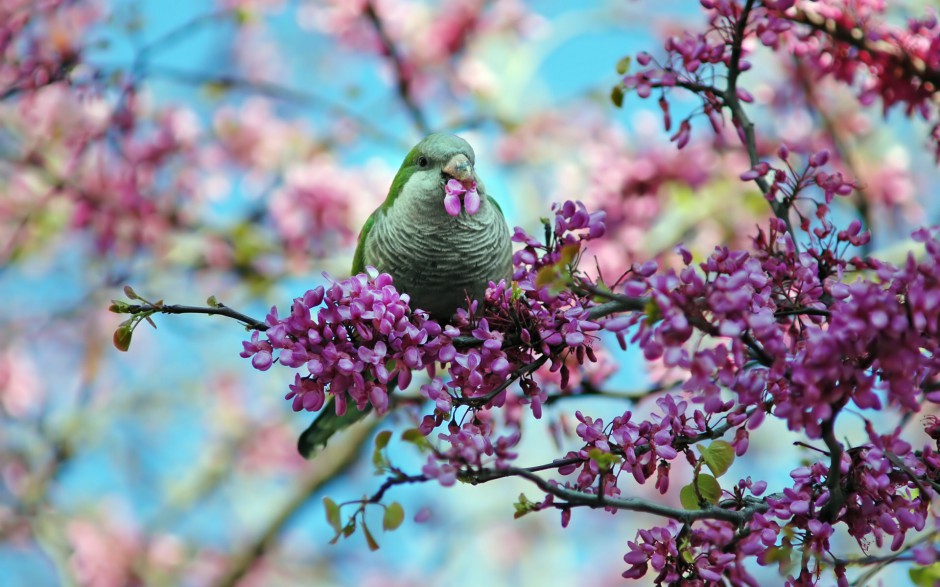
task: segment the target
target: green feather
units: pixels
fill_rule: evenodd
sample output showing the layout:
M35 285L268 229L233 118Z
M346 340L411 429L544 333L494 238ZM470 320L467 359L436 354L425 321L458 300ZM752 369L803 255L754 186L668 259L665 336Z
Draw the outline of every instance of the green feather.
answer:
M365 243L367 235L375 223L376 216L381 212L378 208L367 219L360 232L356 249L354 254L351 272L351 275L356 275L365 272L364 256Z
M367 405L365 410L359 411L354 405L348 406L344 415L340 416L335 413L335 401L331 397L330 400L310 425L299 437L297 446L300 454L306 459L310 459L316 455L322 447L325 447L329 439L334 435L362 419L371 412L372 406Z
M388 209L399 196L408 180L415 171L418 158L421 152L423 141L409 152L395 176L385 200L368 218L362 228L358 237L357 245L353 259L351 274L356 275L365 271L364 254L364 247L367 236L375 223L377 215Z
M489 196L487 196L487 198L491 204L495 207L501 218L504 218L505 216L501 208L501 207L495 199Z

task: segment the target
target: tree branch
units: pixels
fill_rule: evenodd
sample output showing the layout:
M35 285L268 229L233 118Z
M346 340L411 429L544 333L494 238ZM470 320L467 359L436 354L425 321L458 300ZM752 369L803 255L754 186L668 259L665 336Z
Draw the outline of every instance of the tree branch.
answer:
M905 51L899 46L894 45L887 41L869 39L861 27L847 27L833 19L797 8L795 16L790 19L826 34L836 40L868 53L885 55L894 61L896 66L909 76L919 79L926 83L932 84L934 91L940 88L940 70L930 68L927 63Z
M518 476L530 481L546 493L565 500L564 507L612 508L616 509L649 513L676 520L690 525L694 520L710 519L721 520L737 524L744 524L756 513L760 513L770 510L765 499L748 499L744 509L734 510L718 507L713 507L697 510L686 510L639 498L614 498L599 494L586 493L565 488L551 481L545 479L528 469L509 467L493 475L487 470L464 473L461 478L472 483L481 483L508 476Z
M394 69L397 80L397 91L399 98L411 117L413 122L420 133L424 135L429 133L429 127L421 110L411 95L411 75L406 69L405 63L386 30L371 1L366 1L364 8L364 14L373 26Z
M242 322L250 330L265 331L269 328L266 323L255 319L220 303L214 307L204 307L180 305L147 304L125 304L112 311L134 315L143 314L151 315L156 313L167 314L199 314L224 316Z
M297 486L293 495L285 502L258 536L230 559L228 567L217 583L215 587L234 587L246 575L253 565L275 545L282 531L294 517L325 484L348 470L359 462L356 456L369 438L377 422L373 422L370 426L353 426L343 443L335 443L324 450L315 462L316 466L310 472Z

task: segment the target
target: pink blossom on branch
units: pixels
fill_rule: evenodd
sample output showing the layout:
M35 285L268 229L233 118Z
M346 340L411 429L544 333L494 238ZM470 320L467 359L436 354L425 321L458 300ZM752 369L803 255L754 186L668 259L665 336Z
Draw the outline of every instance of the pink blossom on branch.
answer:
M567 378L565 358L573 352L579 364L595 358L591 346L601 325L591 319L588 310L593 304L566 291L552 293L550 284L542 284L544 275L561 270L574 259L583 242L603 235L603 214L589 214L582 205L569 202L557 207L550 242L543 244L519 231L514 238L527 246L515 256L518 291L493 283L483 303L482 318L472 308L460 311L454 324L442 327L420 310L409 308L409 297L396 292L390 276L373 271L312 290L294 301L289 317L280 318L275 307L267 317L268 329L262 334L256 331L244 345L243 357L251 358L254 367L265 371L275 362L290 368L304 368L307 373L297 375L288 395L295 409L320 410L328 393L335 397L337 413L343 413L350 399L361 410L369 403L382 414L388 407L388 383L394 380L401 389L410 385L412 370L428 369L433 374L435 362L445 363L450 379L445 390L440 380L422 390L439 408L429 419L425 433L441 424L453 406L466 404L475 408L503 405L510 376L522 378L527 402L538 417L543 394L525 366L549 362ZM511 323L520 326L511 345L504 341L503 330L491 330L491 326L507 329ZM472 337L483 344L456 349L454 342L459 337Z
M641 70L623 77L624 87L635 90L641 98L649 97L657 87L662 90L682 87L697 93L702 105L699 113L705 114L716 131L722 124L722 109L728 107L738 131L743 133L743 121L732 101L751 102L754 98L736 83L738 75L752 67L748 58L753 49L751 38L777 51L790 53L818 78L829 77L857 89L860 102L867 106L880 99L885 113L895 105L903 105L907 116L917 115L933 125L932 138L940 122L940 113L934 99L940 87L940 26L935 14L909 20L906 29L885 23L885 2L870 0L847 3L840 0L808 1L701 0L710 22L706 31L672 36L664 44L665 56L659 60L644 52L636 57ZM688 143L691 128L686 118L673 138L680 149ZM664 116L668 117L668 103L661 93ZM934 147L940 157L940 143L934 142ZM727 80L728 84L716 84L716 80Z

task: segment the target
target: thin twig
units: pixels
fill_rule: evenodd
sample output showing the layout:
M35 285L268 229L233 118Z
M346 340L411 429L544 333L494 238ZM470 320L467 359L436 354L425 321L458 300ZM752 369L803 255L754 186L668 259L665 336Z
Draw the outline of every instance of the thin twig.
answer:
M212 307L205 307L180 305L129 304L119 313L136 314L152 314L156 313L169 314L194 314L217 315L228 317L243 323L249 330L265 331L270 327L265 322L257 320L222 304Z

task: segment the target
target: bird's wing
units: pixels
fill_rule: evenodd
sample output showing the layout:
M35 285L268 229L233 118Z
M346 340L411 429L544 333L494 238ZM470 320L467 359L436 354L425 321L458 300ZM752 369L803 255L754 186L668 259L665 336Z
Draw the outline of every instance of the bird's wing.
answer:
M312 459L327 442L334 435L361 420L372 411L372 406L368 405L361 411L357 409L355 405L349 405L344 415L338 416L335 411L335 402L332 397L310 425L298 438L298 452L306 459Z
M488 195L486 196L493 205L501 217L505 218L505 215L497 201L492 197Z
M360 232L356 249L354 254L351 272L351 275L356 275L365 271L365 264L364 260L365 248L365 243L368 235L375 223L377 215L381 212L381 208L374 211L365 222Z

